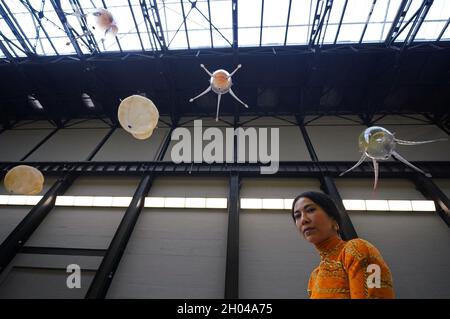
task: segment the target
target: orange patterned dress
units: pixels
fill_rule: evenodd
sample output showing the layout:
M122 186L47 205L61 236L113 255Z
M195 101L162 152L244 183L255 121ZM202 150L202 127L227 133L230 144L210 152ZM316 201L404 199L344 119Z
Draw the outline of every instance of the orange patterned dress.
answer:
M353 239L347 242L342 240L338 236L334 236L315 246L319 251L321 257L321 261L319 265L311 274L308 286L308 293L311 299L321 299L344 298L360 299L371 298L394 298L394 292L392 284L392 276L388 267L377 248L368 242L362 239Z

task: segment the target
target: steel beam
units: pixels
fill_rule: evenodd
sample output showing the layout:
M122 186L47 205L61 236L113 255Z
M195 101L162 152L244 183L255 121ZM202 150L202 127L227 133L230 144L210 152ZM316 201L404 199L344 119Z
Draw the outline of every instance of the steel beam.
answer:
M187 25L186 20L187 17L185 13L183 1L181 0L180 0L181 10L182 8L183 23L185 28L185 32L188 48L189 51L190 49L190 43L189 38Z
M93 162L86 161L72 162L66 162L27 162L27 164L36 167L44 174L60 176L72 170L78 174L88 176L128 176L133 175L142 176L143 174L154 173L158 175L183 175L190 171L193 175L212 176L227 176L234 171L239 172L240 176L260 176L261 163L228 163L224 165L220 163L179 163L151 161L147 162L124 162L120 161L114 162L97 161ZM353 161L327 161L313 162L309 161L301 162L286 162L280 161L279 170L274 176L285 177L319 177L322 172L334 177L338 177L340 173L354 165ZM406 178L411 176L416 172L402 163L393 161L380 163L379 172L386 178ZM437 178L450 178L450 161L445 162L441 161L426 161L413 163ZM368 160L342 178L373 178L373 168ZM22 162L0 162L0 176L13 166L24 164Z
M211 48L214 48L213 41L212 27L211 18L211 9L210 0L207 0L208 8L208 14L209 20L208 18L210 29L210 36L211 44Z
M416 173L412 179L416 187L425 197L430 199L436 202L439 206L438 213L445 223L450 227L450 200L442 191L432 180L432 179L425 176L421 174Z
M130 0L128 0L128 3L130 11L132 15L133 20L137 33L141 47L142 51L145 52L145 47L144 49L143 43L141 37L141 35L139 31L138 24L137 24L133 8L132 7Z
M239 186L240 182L239 173L233 172L230 177L229 184L228 219L227 246L226 264L225 283L225 299L235 299L239 298L239 220Z
M91 161L94 157L107 141L114 132L116 130L117 126L115 124L110 130L102 139L97 145L94 150L90 153L87 159L87 161Z
M60 21L63 26L66 33L79 58L83 58L83 54L79 45L77 41L74 36L72 28L69 25L66 18L61 6L60 0L50 0L57 15Z
M25 243L29 238L37 227L38 227L54 206L57 196L65 192L65 191L72 183L75 176L70 173L61 178L48 190L40 201L30 211L27 215L15 228L3 242L0 247L0 274L11 261L20 251Z
M152 172L148 172L141 180L136 190L129 207L128 207L116 232L108 248L85 297L87 299L101 299L105 298L108 290L129 240L136 223L144 205L145 199L150 189L156 175ZM165 140L156 160L162 160L168 148L170 141L170 136L177 123L175 123Z
M260 27L260 37L259 46L263 45L262 44L262 39L263 25L264 9L264 0L262 0L261 5L261 17L260 22L261 20Z
M340 229L340 233L342 238L347 241L351 239L357 238L358 236L349 216L343 204L343 202L338 190L334 182L332 177L326 174L321 177L321 186L322 190L330 196L334 201L338 209L341 218Z
M29 1L30 0L20 0L24 6L26 6L29 11L33 17L38 23L39 25L42 29L46 37L50 44L56 55L60 55L59 54L49 36L48 33L44 27L41 20L41 17L43 17L43 12L39 12L33 8L33 7ZM38 14L42 14L41 16Z
M13 56L6 47L3 43L1 39L0 40L0 49L8 60L12 62L13 60L14 62L14 58Z
M360 38L359 43L360 44L362 43L363 39L369 23L371 17L375 6L377 1L378 0L373 0L373 2L367 18L365 25L363 29L363 31Z
M24 161L31 155L42 145L47 141L55 134L59 131L59 128L56 128L45 137L34 147L25 155L20 159L20 161Z
M335 39L333 44L336 44L340 31L342 24L343 18L345 14L348 2L348 0L345 0L345 1L341 15L338 27L336 34Z
M290 17L291 10L292 0L289 0L288 14L287 18L286 27L285 35L284 44L286 47L288 33Z
M2 4L0 4L0 14L5 22L8 26L22 47L24 51L28 57L35 57L36 53L33 47L26 36L22 29L20 25L17 21L7 5L3 0L1 0Z
M331 11L333 3L333 0L318 0L315 11L312 29L309 41L309 46L310 48L319 43L320 39L320 34L324 25L325 21L329 15Z
M385 45L389 47L394 42L395 38L399 32L406 15L412 2L412 0L402 0L396 15L389 31L385 39Z
M357 234L343 204L342 199L330 173L325 171L322 171L320 167L319 168L320 173L318 175L321 182L321 189L331 197L334 201L338 208L339 213L341 218L340 231L341 235L344 240L349 240L355 238L357 238ZM305 128L303 122L303 118L299 118L297 119L304 139L308 150L313 161L316 165L319 161L314 149L313 145Z
M234 51L237 51L238 47L238 4L237 0L232 0L232 23L233 35L233 39L232 46Z
M130 205L127 209L117 230L111 242L91 284L85 297L87 299L103 299L106 295L125 249L141 211L144 206L145 199L151 186L153 179L151 175L145 175L141 180L139 185L136 190Z

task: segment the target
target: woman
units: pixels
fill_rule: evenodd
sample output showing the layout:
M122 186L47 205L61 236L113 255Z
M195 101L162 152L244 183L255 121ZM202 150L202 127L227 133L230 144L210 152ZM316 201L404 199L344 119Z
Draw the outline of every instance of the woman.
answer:
M331 198L323 193L315 192L305 192L293 199L292 216L298 229L305 239L314 245L319 252L321 261L319 265L311 274L308 286L308 292L311 299L320 298L394 298L391 272L376 247L362 239L353 239L345 242L340 238L339 233L340 216L337 207Z

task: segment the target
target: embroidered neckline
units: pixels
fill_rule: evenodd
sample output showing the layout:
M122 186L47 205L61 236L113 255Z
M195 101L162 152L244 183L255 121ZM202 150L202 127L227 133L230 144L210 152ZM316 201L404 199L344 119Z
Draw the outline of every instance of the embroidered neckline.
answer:
M316 245L316 247L319 251L322 260L331 256L335 254L345 243L340 237L336 236L333 236Z

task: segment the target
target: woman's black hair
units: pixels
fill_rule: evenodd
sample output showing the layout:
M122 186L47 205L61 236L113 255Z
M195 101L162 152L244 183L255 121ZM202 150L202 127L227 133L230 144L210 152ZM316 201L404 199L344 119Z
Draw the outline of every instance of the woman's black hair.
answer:
M319 192L311 191L307 191L297 196L293 201L291 214L295 223L294 211L295 205L298 200L303 197L309 198L312 201L323 209L326 214L335 220L338 224L339 227L341 223L341 218L337 207L333 199L326 194Z

